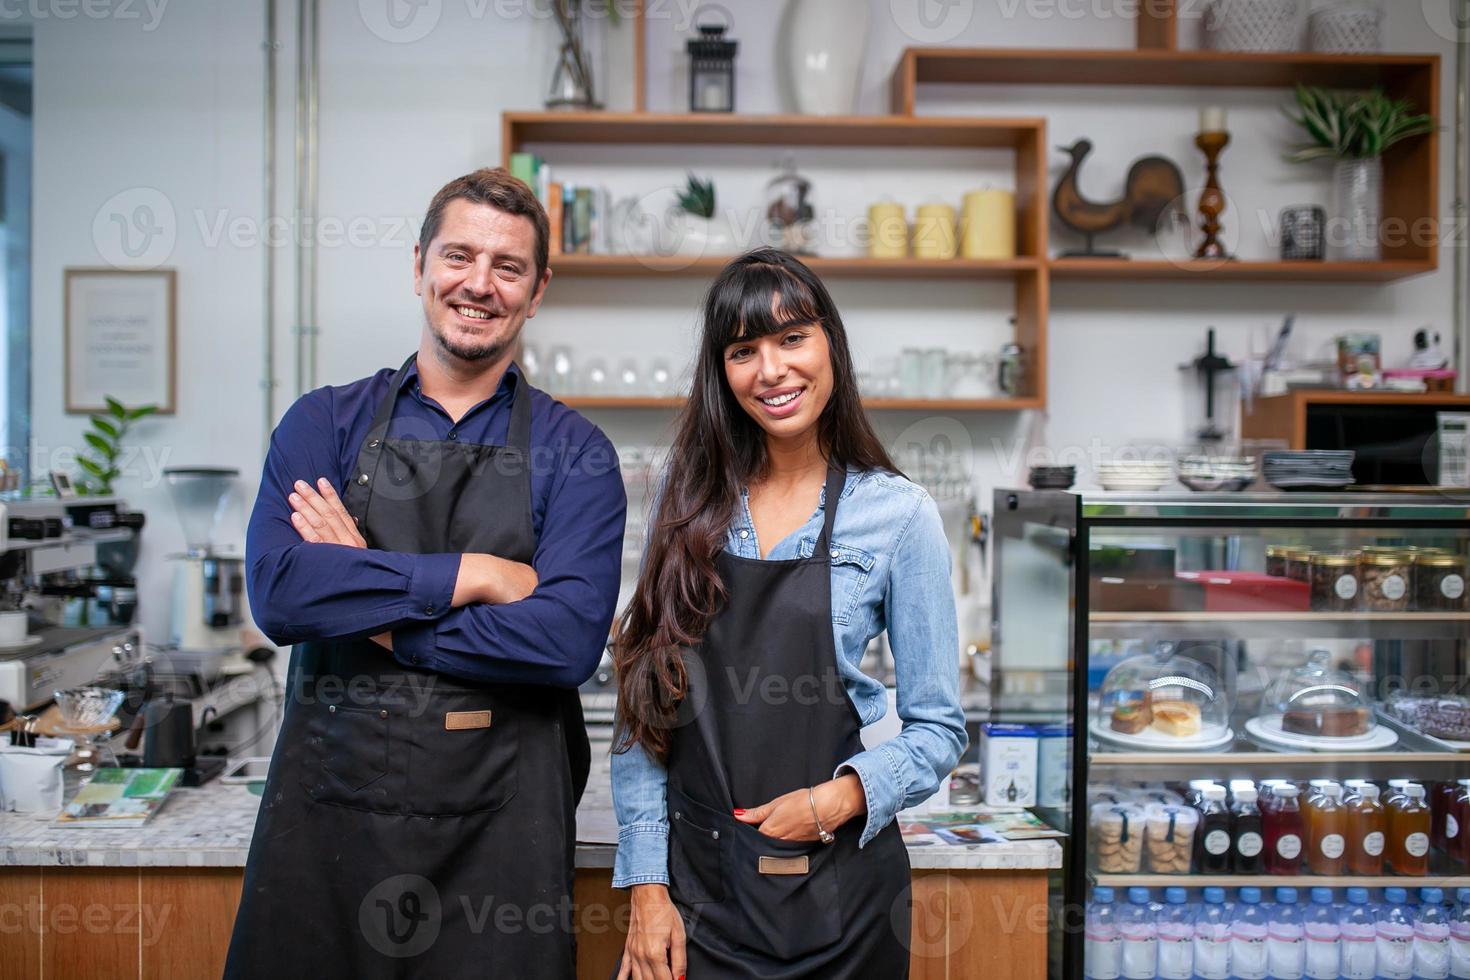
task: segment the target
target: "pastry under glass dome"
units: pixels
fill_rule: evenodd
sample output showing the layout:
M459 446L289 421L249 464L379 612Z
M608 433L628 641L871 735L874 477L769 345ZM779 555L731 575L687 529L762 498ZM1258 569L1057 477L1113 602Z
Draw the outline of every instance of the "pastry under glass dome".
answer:
M1318 649L1311 652L1304 663L1278 676L1266 691L1262 701L1262 721L1275 729L1278 717L1280 730L1288 734L1322 738L1343 738L1369 735L1375 727L1371 703L1356 680L1346 672L1334 669L1328 651Z
M1167 745L1171 741L1189 744L1228 738L1231 698L1214 669L1200 661L1178 653L1171 644L1160 644L1153 652L1128 658L1115 666L1104 678L1099 700L1099 712L1093 726L1095 734L1114 741Z

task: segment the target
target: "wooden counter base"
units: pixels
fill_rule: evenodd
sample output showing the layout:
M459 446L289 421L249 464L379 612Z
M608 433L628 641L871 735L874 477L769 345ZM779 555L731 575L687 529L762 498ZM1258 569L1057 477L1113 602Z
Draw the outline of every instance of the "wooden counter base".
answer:
M0 973L9 980L80 980L169 977L178 980L216 980L221 973L242 886L243 868L104 868L0 867ZM1044 978L1047 944L1047 871L946 871L914 871L912 980ZM628 914L627 893L612 889L610 870L578 869L579 980L607 980L623 946Z

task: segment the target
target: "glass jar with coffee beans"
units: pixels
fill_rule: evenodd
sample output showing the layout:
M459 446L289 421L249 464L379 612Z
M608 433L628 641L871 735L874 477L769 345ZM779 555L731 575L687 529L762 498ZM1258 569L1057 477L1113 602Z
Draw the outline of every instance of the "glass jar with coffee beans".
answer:
M1321 612L1349 612L1357 609L1359 590L1359 552L1315 552L1309 557L1311 610Z
M1298 547L1292 547L1285 550L1285 576L1293 581L1308 582L1310 577L1309 570L1309 560L1311 553L1309 549Z
M1362 596L1360 607L1363 611L1384 612L1400 612L1409 610L1412 590L1413 557L1409 552L1364 548L1359 559L1359 577Z
M1466 561L1462 556L1447 552L1424 550L1414 555L1415 610L1427 612L1449 612L1462 611L1467 608Z

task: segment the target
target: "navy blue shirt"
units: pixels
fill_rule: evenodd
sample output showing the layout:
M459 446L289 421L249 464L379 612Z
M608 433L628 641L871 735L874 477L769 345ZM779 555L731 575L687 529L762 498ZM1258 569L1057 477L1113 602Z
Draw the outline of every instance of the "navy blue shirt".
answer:
M303 541L291 523L288 496L296 480L329 479L340 495L395 371L386 369L356 383L313 390L291 406L274 432L247 533L247 586L255 623L276 643L366 637L391 629L397 660L473 681L578 686L595 671L606 642L619 591L626 498L614 447L597 426L541 391L531 388L532 517L537 544L532 562L540 584L521 602L450 607L461 556L457 554L406 554ZM416 364L405 374L389 427L389 437L504 445L514 385L527 383L512 363L495 394L454 422L444 409L420 391Z

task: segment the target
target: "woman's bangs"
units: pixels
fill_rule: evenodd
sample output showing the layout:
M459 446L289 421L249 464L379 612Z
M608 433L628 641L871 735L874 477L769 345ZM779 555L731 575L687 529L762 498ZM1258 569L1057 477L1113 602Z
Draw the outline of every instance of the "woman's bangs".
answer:
M819 324L824 321L815 297L804 282L780 267L763 264L752 264L740 268L720 292L714 311L716 315L709 331L712 346L719 351L735 341L760 338L797 325ZM779 296L779 306L773 315L773 302Z

